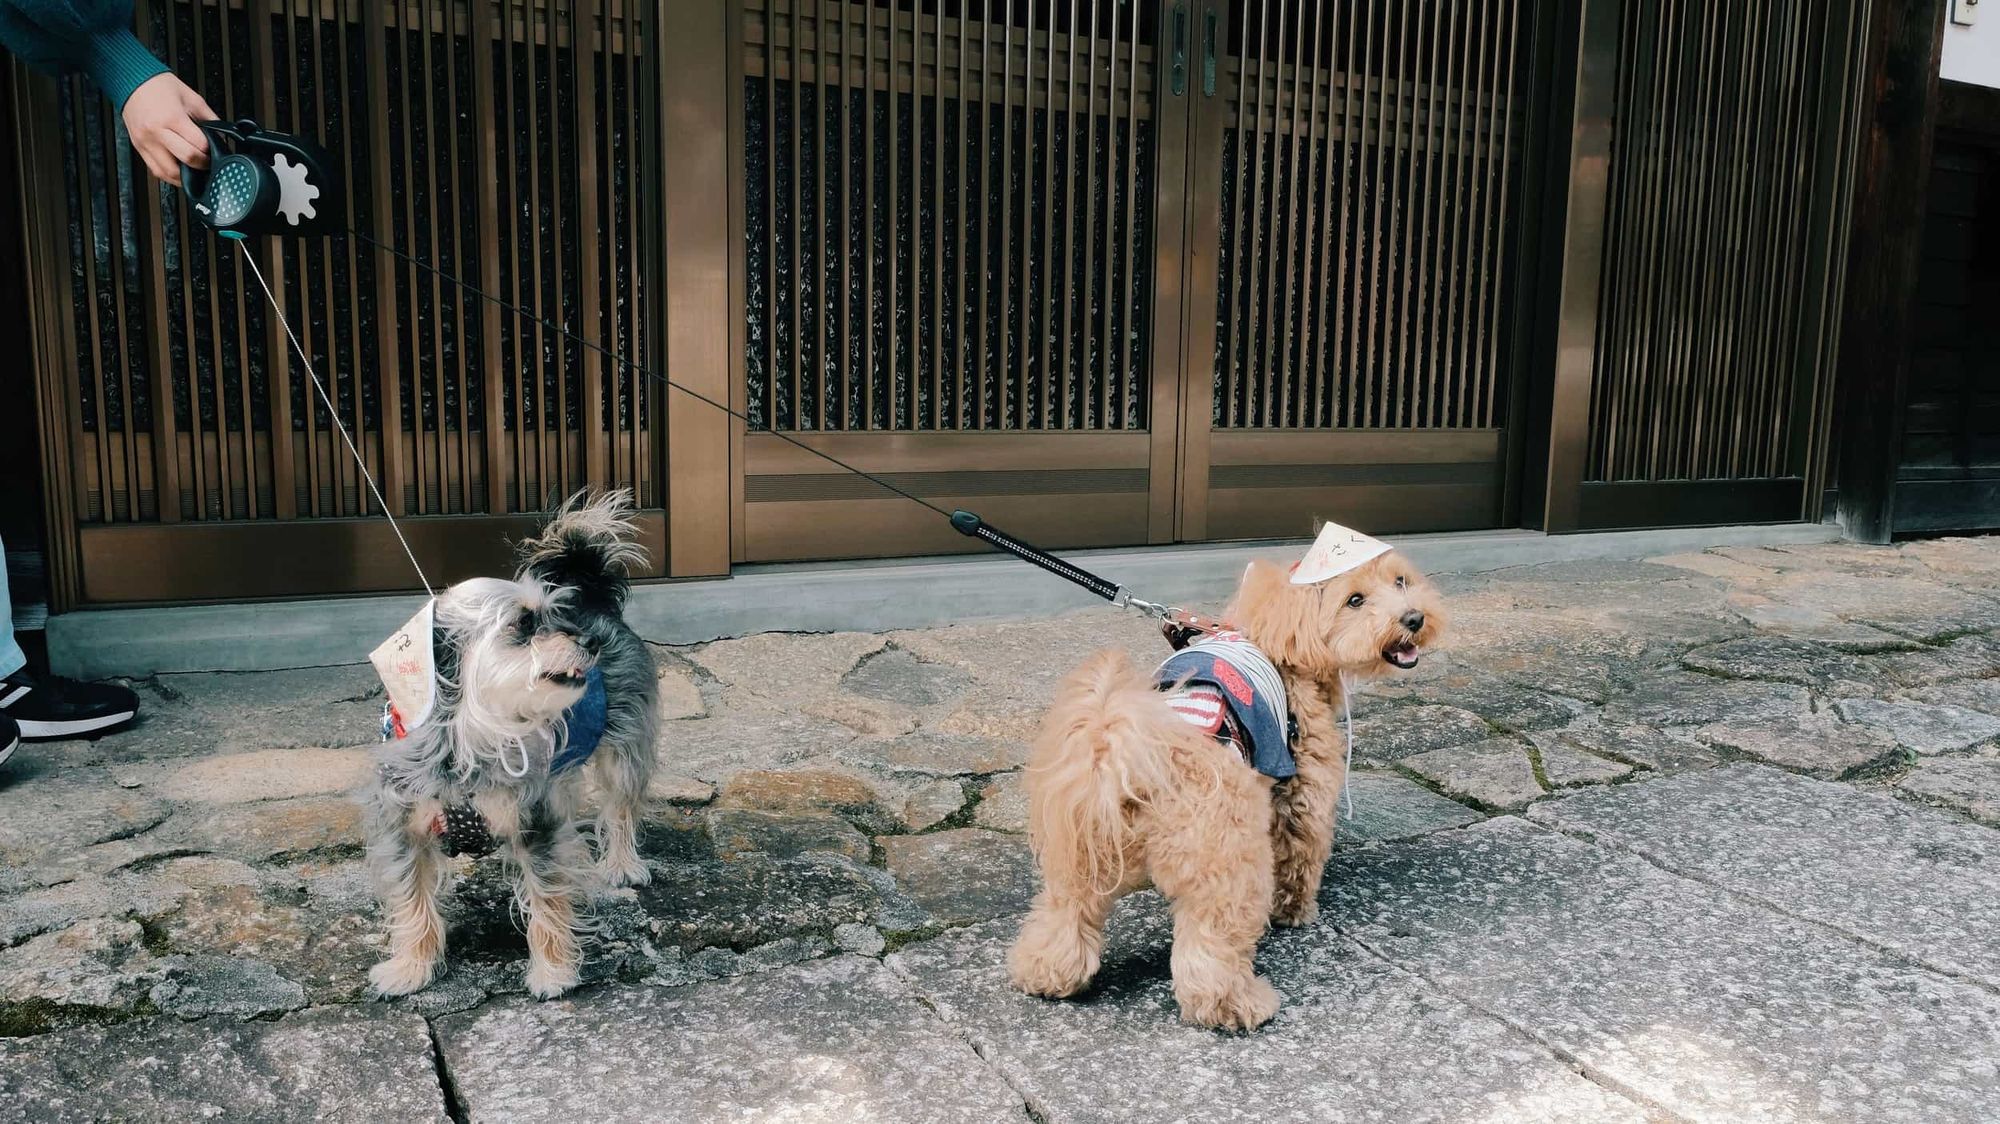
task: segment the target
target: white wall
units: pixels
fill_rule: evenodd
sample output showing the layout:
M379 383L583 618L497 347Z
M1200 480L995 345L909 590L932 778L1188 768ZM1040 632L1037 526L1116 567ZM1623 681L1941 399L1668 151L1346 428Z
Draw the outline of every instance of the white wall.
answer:
M1980 13L1974 26L1967 27L1946 21L1940 71L1941 78L1991 87L2000 87L2000 0L1980 0ZM1945 0L1948 8L1954 0Z

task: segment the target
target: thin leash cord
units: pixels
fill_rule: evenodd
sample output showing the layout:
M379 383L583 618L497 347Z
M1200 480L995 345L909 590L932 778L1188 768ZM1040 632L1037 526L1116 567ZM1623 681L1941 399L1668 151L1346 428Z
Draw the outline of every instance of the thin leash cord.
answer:
M757 424L746 415L725 404L644 367L556 322L541 317L526 309L487 292L475 285L375 238L356 228L347 227L347 233L415 267L419 268L527 321L549 329L629 370L687 395L749 425ZM772 426L761 431L947 518L951 512L905 489L786 434Z
M255 256L245 248L241 239L233 239L242 258L250 267L292 345L294 351L300 358L335 427L341 435L370 491L428 594L435 600L436 594L362 457L347 429L341 421L339 411L316 372L311 360L293 331L280 303L276 298L257 264Z

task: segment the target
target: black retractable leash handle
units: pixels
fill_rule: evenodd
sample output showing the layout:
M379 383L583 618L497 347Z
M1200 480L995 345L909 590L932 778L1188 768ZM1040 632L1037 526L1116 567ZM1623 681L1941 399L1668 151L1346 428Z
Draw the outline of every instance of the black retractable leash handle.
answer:
M300 236L324 234L339 230L338 186L331 162L320 147L306 138L263 130L255 121L244 119L232 123L219 121L197 122L209 140L209 168L182 167L182 187L195 218L225 236L237 239L266 234Z

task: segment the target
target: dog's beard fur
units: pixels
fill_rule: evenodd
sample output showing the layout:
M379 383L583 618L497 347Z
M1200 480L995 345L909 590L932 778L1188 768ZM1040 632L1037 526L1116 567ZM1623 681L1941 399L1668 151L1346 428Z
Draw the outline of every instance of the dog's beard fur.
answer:
M513 580L480 578L452 587L441 600L437 617L445 639L455 652L457 670L449 709L457 772L465 777L473 766L498 760L506 768L509 752L551 754L564 737L563 716L585 693L585 675L596 661L566 611L572 592L526 576Z
M1254 947L1269 921L1298 925L1310 920L1332 840L1334 806L1346 775L1338 709L1349 684L1409 669L1444 636L1446 618L1436 589L1394 552L1319 584L1292 585L1286 568L1261 562L1248 568L1227 616L1282 672L1300 735L1293 745L1299 775L1278 785L1175 715L1166 698L1124 652L1099 653L1072 674L1058 690L1027 769L1031 837L1043 886L1010 954L1010 977L1025 992L1053 997L1070 996L1087 986L1099 967L1103 926L1114 900L1149 881L1173 902L1175 925L1171 973L1184 1020L1233 1030L1255 1028L1277 1011L1278 995L1253 969Z

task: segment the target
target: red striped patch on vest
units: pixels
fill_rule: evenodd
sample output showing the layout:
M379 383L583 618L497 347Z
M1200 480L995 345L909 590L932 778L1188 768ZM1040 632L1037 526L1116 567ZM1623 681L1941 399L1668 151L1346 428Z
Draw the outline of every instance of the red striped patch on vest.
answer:
M1205 685L1194 685L1169 695L1168 701L1175 714L1204 733L1213 736L1221 730L1225 713L1225 702L1219 690Z

